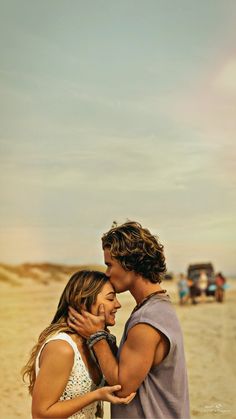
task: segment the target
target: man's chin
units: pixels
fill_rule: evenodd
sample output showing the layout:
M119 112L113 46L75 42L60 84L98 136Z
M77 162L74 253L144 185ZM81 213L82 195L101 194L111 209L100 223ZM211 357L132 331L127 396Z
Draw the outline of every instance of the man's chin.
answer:
M116 286L117 285L112 284L114 289L117 295L118 294L124 292L123 290Z

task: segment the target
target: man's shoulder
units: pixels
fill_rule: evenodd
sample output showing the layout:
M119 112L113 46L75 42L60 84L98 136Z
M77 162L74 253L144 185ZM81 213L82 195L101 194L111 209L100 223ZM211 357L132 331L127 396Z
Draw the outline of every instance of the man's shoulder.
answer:
M149 300L142 306L131 314L130 319L133 318L141 318L145 316L149 316L156 313L157 311L160 312L164 310L165 311L172 311L173 309L171 301L169 296L167 294L166 296L160 297L155 297Z
M136 311L132 313L126 324L126 328L125 329L127 334L131 328L140 323L145 323L165 333L167 327L168 329L170 324L174 325L178 323L177 316L169 297L165 296L161 298L154 298L147 302L141 307Z

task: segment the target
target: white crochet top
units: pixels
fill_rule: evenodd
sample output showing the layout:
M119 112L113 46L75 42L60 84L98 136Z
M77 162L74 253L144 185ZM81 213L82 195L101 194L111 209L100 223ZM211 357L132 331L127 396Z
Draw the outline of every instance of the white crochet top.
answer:
M60 332L47 339L42 347L39 352L36 359L36 376L39 371L39 358L42 350L49 341L61 339L66 341L70 344L74 351L74 363L66 386L59 400L68 400L85 394L94 390L99 387L93 382L85 365L76 344L70 336L66 333ZM71 416L69 417L72 419L94 419L97 408L97 402L94 402Z

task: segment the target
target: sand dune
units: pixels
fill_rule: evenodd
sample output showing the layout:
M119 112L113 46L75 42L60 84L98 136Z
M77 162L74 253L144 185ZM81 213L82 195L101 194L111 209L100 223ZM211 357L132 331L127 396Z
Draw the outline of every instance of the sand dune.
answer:
M21 381L20 370L26 361L30 350L42 329L47 326L54 314L59 297L72 271L69 267L58 265L44 264L46 265L21 265L21 268L4 265L0 265L0 283L1 301L0 312L1 332L0 336L1 350L0 360L1 364L1 378L0 382L1 408L0 419L30 418L30 398L27 394L27 389ZM183 329L189 378L192 417L203 418L236 418L235 386L236 382L236 368L235 364L236 354L236 321L236 307L235 302L236 290L233 280L227 294L225 303L221 305L211 301L193 306L180 307L177 303L176 287L175 282L170 281L165 284L174 303ZM126 319L135 304L129 295L125 293L119 297L123 307L117 318L117 323L113 330L119 340ZM109 409L106 405L105 418L109 419Z

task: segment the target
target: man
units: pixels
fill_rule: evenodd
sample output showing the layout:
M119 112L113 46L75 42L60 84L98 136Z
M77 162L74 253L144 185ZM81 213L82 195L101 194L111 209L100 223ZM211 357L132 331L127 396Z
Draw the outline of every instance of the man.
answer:
M126 324L116 359L110 347L109 342L110 338L108 333L104 332L104 314L102 306L98 317L84 311L81 315L71 310L69 323L77 332L88 338L87 343L92 347L107 382L111 385L119 383L122 387L117 396L125 396L137 391L136 396L128 405L112 406L112 418L190 418L189 405L188 386L182 334L178 320L169 297L160 285L162 275L166 270L165 259L162 246L157 238L139 224L135 222L127 222L122 225L114 227L102 236L105 263L107 267L106 273L116 292L120 293L129 290L137 304Z

